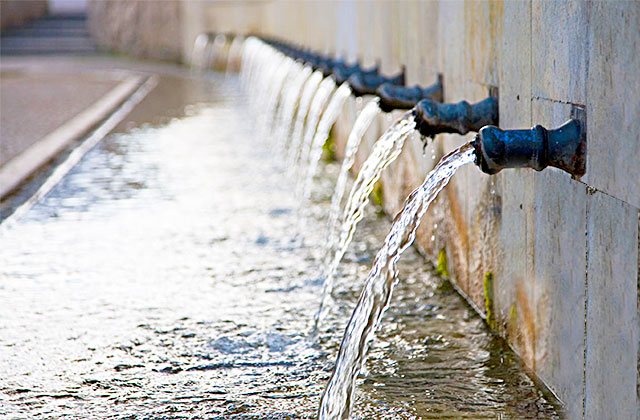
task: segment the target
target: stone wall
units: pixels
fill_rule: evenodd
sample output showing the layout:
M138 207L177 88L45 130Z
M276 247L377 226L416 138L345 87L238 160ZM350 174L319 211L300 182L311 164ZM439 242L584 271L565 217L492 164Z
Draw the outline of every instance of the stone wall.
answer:
M153 1L137 0L90 0L87 9L90 33L100 48L110 51L125 53L133 56L172 61L181 61L181 50L182 24L180 2L176 0Z
M11 27L19 26L30 20L43 16L47 13L48 5L47 0L2 0L0 3L0 30L3 31Z
M507 339L525 363L564 403L569 418L635 418L639 417L638 380L639 329L638 308L638 240L640 197L640 71L640 2L531 1L466 1L416 2L244 2L236 7L229 2L182 5L198 17L185 20L183 41L185 56L196 35L203 30L265 33L304 44L318 50L362 59L366 65L381 60L383 70L390 74L407 65L408 83L431 84L442 73L446 102L483 100L491 88L498 88L501 128L526 128L539 123L551 129L568 119L574 106L586 108L588 137L587 174L579 181L552 167L539 173L527 169L507 170L489 177L471 165L458 173L425 219L417 243L432 261L447 262L452 281L485 318L490 328ZM383 176L385 206L390 215L398 211L404 198L443 154L473 137L441 134L423 153L419 138L409 139L400 158ZM337 144L342 145L362 104L352 99L337 126ZM382 114L359 151L359 163L365 159L373 142L394 119Z

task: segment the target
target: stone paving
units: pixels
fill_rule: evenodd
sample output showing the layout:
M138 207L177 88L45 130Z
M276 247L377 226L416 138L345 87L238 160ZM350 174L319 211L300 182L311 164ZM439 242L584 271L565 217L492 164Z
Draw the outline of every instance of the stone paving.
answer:
M43 71L1 70L0 75L0 165L4 164L33 144L72 118L102 97L117 85L119 81L101 74L73 72L54 74L47 73Z

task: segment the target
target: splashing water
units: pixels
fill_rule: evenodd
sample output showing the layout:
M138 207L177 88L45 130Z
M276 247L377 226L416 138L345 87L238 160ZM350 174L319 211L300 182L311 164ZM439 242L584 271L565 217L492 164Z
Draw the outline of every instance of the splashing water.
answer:
M402 211L397 215L381 249L376 256L375 260L357 304L346 329L341 345L333 374L322 398L319 414L319 418L348 418L353 402L356 378L362 368L369 345L384 312L389 305L394 286L397 280L397 263L401 255L413 242L422 218L437 195L447 184L458 168L474 161L474 151L472 143L467 143L444 157L428 175L422 185L411 193L406 200Z
M306 172L313 141L318 128L318 124L329 99L336 89L335 80L331 77L327 77L321 83L311 103L306 119L303 140L298 150L298 155L294 161L297 176L296 178L297 182L296 195L302 198L304 184L306 183L301 175Z
M330 101L318 124L317 129L312 141L307 166L307 171L304 185L303 186L302 199L303 205L308 199L311 192L312 183L323 151L323 147L329 136L331 128L337 119L343 107L346 100L351 94L351 89L347 83L343 83L335 92Z
M305 121L312 100L322 80L322 73L316 70L307 80L302 91L302 95L300 97L294 126L291 139L291 143L287 157L287 168L290 168L290 172L291 172L297 158L297 152L301 145Z
M331 295L335 273L353 237L358 223L363 217L363 213L375 184L380 177L383 170L389 166L397 157L400 153L407 136L416 129L411 110L386 131L375 144L372 151L359 172L353 186L342 216L342 223L335 252L326 267L322 296L320 305L316 319L316 330L326 314L328 301Z

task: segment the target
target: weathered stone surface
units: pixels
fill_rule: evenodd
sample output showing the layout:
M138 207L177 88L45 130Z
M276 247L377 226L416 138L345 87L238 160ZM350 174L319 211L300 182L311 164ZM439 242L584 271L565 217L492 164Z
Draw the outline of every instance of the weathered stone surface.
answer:
M582 104L586 103L586 89L588 46L587 39L588 17L588 3L577 0L554 2L533 1L532 6L531 34L532 56L532 90L535 97Z
M529 232L534 238L533 280L535 284L535 319L536 331L534 369L545 382L553 385L553 389L565 404L567 414L571 419L581 416L583 396L582 378L584 365L585 274L587 247L585 239L587 206L586 188L582 183L574 181L569 175L552 168L535 175L535 224ZM543 100L533 100L533 120L547 126L556 126L567 120L571 113L571 105Z
M497 86L500 63L500 57L505 4L501 2L485 2L465 1L464 6L464 15L465 43L464 50L466 65L466 78L478 83Z
M587 240L588 252L587 275L587 290L585 400L585 419L627 419L636 418L637 408L638 315L637 289L638 279L638 209L600 192L588 196Z
M175 61L179 61L181 57L181 30L180 3L176 0L157 2L150 2L138 0L105 0L97 1L93 0L88 3L88 15L90 32L100 46L106 49L123 52L136 56Z
M587 183L636 207L640 207L640 103L638 96L640 92L640 47L640 7L639 3L623 2L602 3L594 2L591 6L589 33L589 68L586 86L587 91L588 145L587 173L584 178Z

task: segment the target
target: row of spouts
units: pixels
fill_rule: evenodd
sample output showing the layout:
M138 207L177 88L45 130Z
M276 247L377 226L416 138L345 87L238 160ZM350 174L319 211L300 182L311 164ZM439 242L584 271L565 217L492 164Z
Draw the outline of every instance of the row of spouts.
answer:
M405 86L405 68L399 75L387 76L381 74L379 65L369 69L363 69L359 62L348 64L345 60L324 55L275 39L262 40L281 52L322 72L324 76L333 75L337 84L348 82L355 96L375 95L380 98L379 106L384 112L413 109L417 129L424 136L432 138L439 133L455 133L463 135L472 132L479 132L474 143L476 151L476 163L484 173L494 174L505 168L528 167L539 171L549 166L561 169L576 177L584 175L586 168L586 129L583 118L572 118L556 129L549 130L540 125L524 130L500 130L497 126L499 122L499 102L497 97L492 96L473 104L466 101L455 103L443 103L443 84L441 75L432 85L425 87L417 85L409 87Z
M584 174L584 158L585 146L584 123L578 119L571 119L555 130L547 130L539 125L529 130L501 130L494 125L498 123L498 99L491 96L475 104L464 101L454 104L442 104L443 86L441 77L432 85L427 87L415 86L406 88L404 73L390 77L380 74L379 66L365 70L357 63L351 64L271 39L263 39L260 43L265 43L291 59L286 63L294 62L318 75L318 84L322 75L333 85L347 86L355 96L375 95L382 110L388 112L398 109L409 110L416 127L424 136L433 137L440 133L452 133L465 134L471 131L479 132L474 141L444 158L427 178L421 187L410 196L401 215L396 220L383 248L379 253L367 283L380 286L386 284L387 292L376 297L373 291L370 298L382 304L375 314L363 312L365 320L374 318L378 321L357 323L358 308L367 306L359 302L343 340L335 371L323 398L319 414L320 418L348 417L351 409L355 379L362 363L370 337L387 305L395 279L395 264L400 254L413 240L421 216L440 190L444 187L459 165L472 160L485 172L491 174L510 167L530 167L540 171L547 166L555 166L577 176ZM262 90L263 95L276 95L284 87L285 80L276 78L278 87ZM351 341L363 344L345 351ZM263 79L273 84L274 78L270 76ZM253 72L262 70L254 65ZM282 68L280 74L288 74ZM398 144L401 149L403 139ZM366 294L366 286L361 301Z

